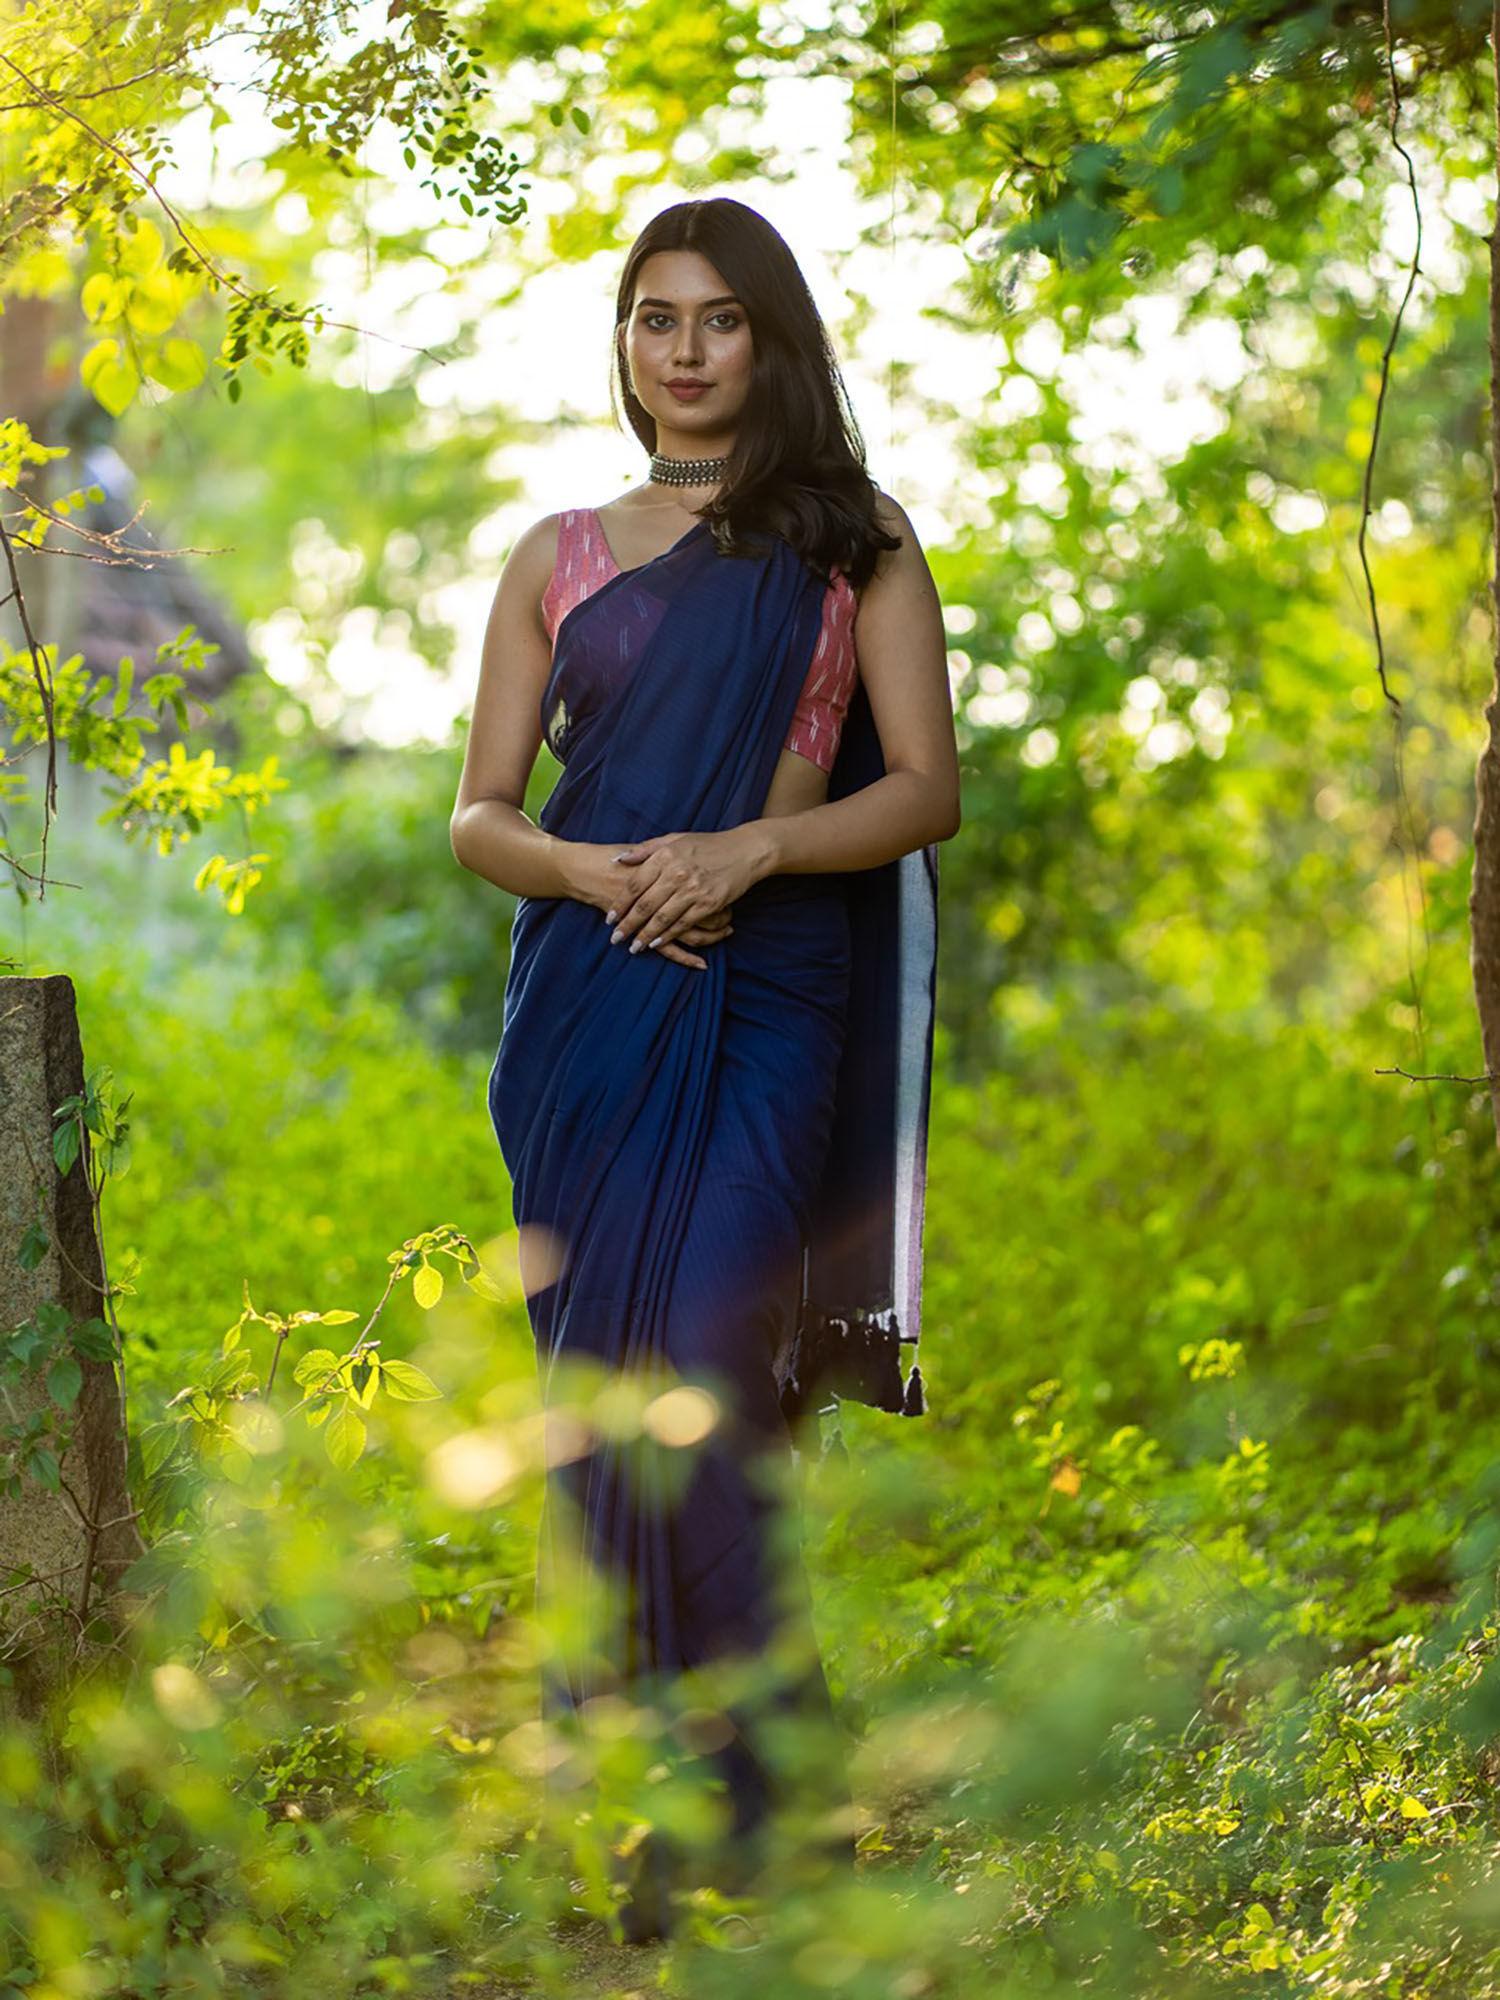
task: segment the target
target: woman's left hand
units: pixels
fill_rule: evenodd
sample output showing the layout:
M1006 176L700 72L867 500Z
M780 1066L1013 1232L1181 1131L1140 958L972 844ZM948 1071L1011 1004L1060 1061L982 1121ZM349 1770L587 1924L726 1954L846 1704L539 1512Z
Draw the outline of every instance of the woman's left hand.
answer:
M622 885L619 905L605 919L614 923L611 941L636 952L674 939L680 932L719 915L760 878L759 845L744 826L719 831L677 832L654 836L619 850L616 857L629 873Z

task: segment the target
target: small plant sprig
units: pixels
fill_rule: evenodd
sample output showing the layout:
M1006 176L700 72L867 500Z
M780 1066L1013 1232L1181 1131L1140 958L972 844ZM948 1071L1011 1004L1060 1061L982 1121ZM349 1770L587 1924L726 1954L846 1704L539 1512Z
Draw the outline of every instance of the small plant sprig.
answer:
M183 689L217 649L189 624L158 644L153 668L138 679L135 658L124 654L113 673L91 673L79 653L59 663L55 646L29 650L0 647L0 710L15 745L43 744L53 735L77 767L101 771L113 803L100 816L100 825L118 824L127 841L140 835L165 857L216 821L236 815L248 841L248 821L289 784L278 772L276 754L267 755L257 770L237 770L219 761L211 747L191 752L181 739L171 743L165 758L150 758L145 739L161 729L168 709L184 733L190 725ZM236 859L215 853L193 876L196 890L217 887L227 914L240 914L248 891L260 880L268 854L257 851ZM29 796L21 748L0 764L0 802L18 804ZM15 862L17 894L29 901L26 873Z
M352 1346L342 1353L325 1346L300 1355L291 1371L302 1396L281 1414L270 1403L283 1348L296 1327L348 1325L359 1317L349 1309L301 1310L285 1316L256 1310L245 1282L242 1309L201 1378L180 1388L157 1421L131 1431L133 1505L112 1520L96 1519L68 1478L66 1465L88 1362L119 1362L126 1346L115 1303L134 1293L140 1258L127 1250L118 1275L111 1274L103 1218L104 1183L129 1171L131 1093L120 1094L109 1066L88 1067L83 1089L56 1105L50 1151L58 1175L84 1170L102 1281L98 1314L81 1317L45 1300L24 1324L0 1331L0 1497L18 1499L28 1484L47 1489L71 1507L86 1537L81 1555L50 1575L19 1564L0 1583L0 1599L18 1603L0 1642L0 1670L42 1620L61 1617L83 1631L91 1610L100 1536L131 1520L149 1543L184 1523L210 1463L234 1483L248 1479L254 1457L278 1446L288 1418L303 1413L310 1428L323 1427L328 1457L342 1471L360 1459L368 1439L367 1417L382 1386L393 1401L431 1401L444 1393L415 1363L381 1354L375 1331L393 1290L409 1278L419 1306L428 1311L445 1295L445 1259L473 1291L501 1303L508 1296L487 1273L469 1238L448 1223L417 1233L391 1254L385 1288ZM34 1270L54 1245L41 1207L12 1253L24 1268ZM263 1383L244 1336L252 1325L268 1329L271 1349ZM40 1202L44 1169L34 1162ZM125 1415L124 1373L118 1390Z
M287 1316L255 1309L245 1280L242 1313L224 1334L212 1366L201 1380L186 1385L171 1398L162 1419L142 1435L142 1464L152 1480L180 1469L180 1447L200 1463L213 1462L236 1483L248 1477L254 1455L276 1448L290 1419L302 1414L310 1428L323 1427L328 1458L342 1471L355 1464L368 1442L367 1414L382 1390L395 1401L426 1401L444 1393L415 1363L381 1354L375 1330L395 1287L410 1276L417 1305L428 1311L442 1298L446 1283L439 1259L452 1259L465 1285L493 1300L505 1296L485 1271L471 1241L452 1225L444 1224L410 1238L387 1259L392 1268L384 1290L352 1346L342 1353L331 1347L310 1348L293 1363L292 1378L304 1394L281 1413L269 1404L285 1344L298 1327L348 1325L360 1316L349 1309L301 1309ZM244 1339L251 1325L265 1326L273 1341L263 1383Z

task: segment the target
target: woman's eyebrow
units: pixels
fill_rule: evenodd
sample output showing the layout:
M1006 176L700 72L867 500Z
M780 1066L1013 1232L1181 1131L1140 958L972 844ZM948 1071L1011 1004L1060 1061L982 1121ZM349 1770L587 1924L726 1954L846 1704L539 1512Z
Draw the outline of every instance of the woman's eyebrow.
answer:
M739 305L741 302L733 295L723 295L700 302L700 309L729 304ZM675 309L675 302L665 299L648 297L637 300L637 307L664 307L668 309Z

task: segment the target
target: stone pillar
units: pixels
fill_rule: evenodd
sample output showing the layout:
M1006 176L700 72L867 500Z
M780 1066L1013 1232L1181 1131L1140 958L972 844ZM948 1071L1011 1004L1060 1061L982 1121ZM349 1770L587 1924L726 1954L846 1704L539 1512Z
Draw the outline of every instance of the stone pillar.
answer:
M0 1660L11 1672L10 1694L28 1706L65 1679L71 1664L88 1650L79 1611L99 1612L122 1571L145 1546L128 1509L123 1371L105 1355L80 1357L82 1379L76 1400L64 1409L49 1395L45 1368L18 1363L12 1343L16 1331L41 1316L71 1326L104 1318L103 1277L86 1175L88 1138L66 1174L59 1173L53 1153L54 1107L83 1090L83 1060L73 984L65 974L42 977L0 977L0 1475L10 1468L15 1426L48 1411L61 1423L54 1436L64 1491L52 1492L34 1476L24 1476L18 1495L0 1494ZM46 1246L35 1261L18 1253L32 1225L38 1225ZM36 1581L11 1589L19 1565L35 1573Z

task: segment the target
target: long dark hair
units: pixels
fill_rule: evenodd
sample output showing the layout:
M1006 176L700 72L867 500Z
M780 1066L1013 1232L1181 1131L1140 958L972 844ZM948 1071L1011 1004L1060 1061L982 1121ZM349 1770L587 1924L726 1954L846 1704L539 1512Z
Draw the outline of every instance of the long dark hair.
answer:
M725 479L713 501L700 511L723 554L743 553L759 534L780 534L825 581L836 564L858 589L874 574L880 551L902 546L877 520L877 488L866 468L864 445L827 332L798 264L783 237L765 217L736 199L720 197L676 203L652 218L632 245L621 276L616 305L613 380L631 428L648 452L657 449L657 422L626 384L619 332L631 313L640 268L653 253L681 249L696 250L712 264L747 310L753 337L752 379Z

